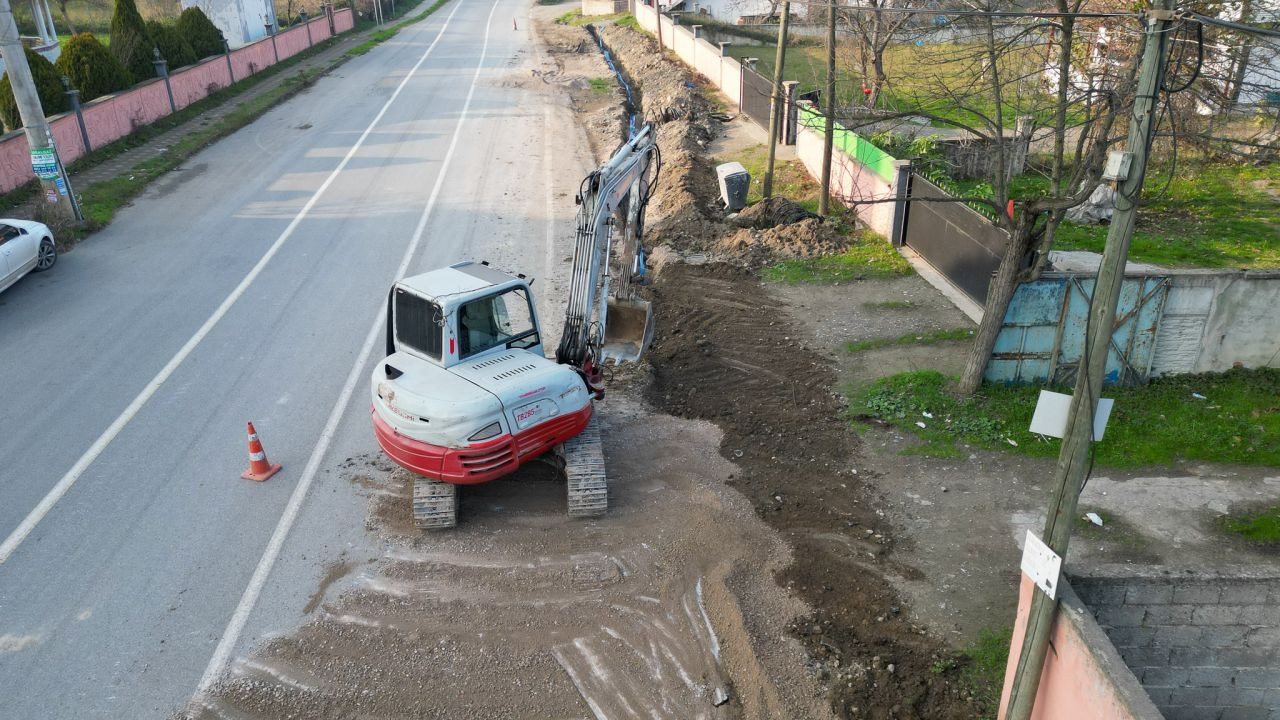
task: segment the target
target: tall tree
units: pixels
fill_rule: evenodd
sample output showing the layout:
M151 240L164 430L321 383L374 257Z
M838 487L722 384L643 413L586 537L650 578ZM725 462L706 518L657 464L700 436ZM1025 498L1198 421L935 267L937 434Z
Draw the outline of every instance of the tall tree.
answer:
M140 82L155 76L155 68L153 62L153 50L155 46L147 31L144 21L138 11L134 0L117 0L110 25L110 51L129 72L134 82Z

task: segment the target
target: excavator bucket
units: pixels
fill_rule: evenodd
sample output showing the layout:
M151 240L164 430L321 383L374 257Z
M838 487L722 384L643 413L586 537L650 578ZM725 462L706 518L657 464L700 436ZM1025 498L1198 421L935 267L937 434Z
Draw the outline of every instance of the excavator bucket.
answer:
M609 297L607 304L606 330L602 352L602 362L607 363L612 359L614 363L638 361L652 340L653 334L653 320L651 302L633 298L619 298Z

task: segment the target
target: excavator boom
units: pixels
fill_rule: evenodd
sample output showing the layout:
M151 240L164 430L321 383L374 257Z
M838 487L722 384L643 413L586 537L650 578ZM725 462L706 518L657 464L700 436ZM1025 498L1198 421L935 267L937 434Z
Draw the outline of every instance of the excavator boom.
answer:
M616 150L609 160L584 180L578 199L577 232L565 324L556 360L588 371L610 359L617 362L638 360L652 339L652 313L649 303L635 297L634 281L644 273L643 235L644 211L651 194L651 179L658 155L655 129L646 124Z

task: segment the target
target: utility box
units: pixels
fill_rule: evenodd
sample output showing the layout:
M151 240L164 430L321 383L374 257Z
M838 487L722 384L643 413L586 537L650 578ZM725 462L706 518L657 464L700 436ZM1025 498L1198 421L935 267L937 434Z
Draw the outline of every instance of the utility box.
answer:
M734 212L741 210L746 206L750 183L750 175L739 162L731 162L717 166L716 173L718 178L721 195L727 210Z

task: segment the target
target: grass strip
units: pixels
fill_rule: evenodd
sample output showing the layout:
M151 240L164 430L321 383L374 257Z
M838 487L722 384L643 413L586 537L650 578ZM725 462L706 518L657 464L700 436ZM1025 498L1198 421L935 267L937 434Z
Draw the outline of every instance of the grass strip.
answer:
M1224 515L1220 519L1220 523L1223 529L1257 543L1272 544L1280 543L1280 504L1250 512Z
M854 353L892 346L929 345L945 342L967 340L973 337L975 331L971 328L954 328L956 329L935 330L920 334L910 333L894 338L877 338L846 342L843 347L846 352Z
M1107 387L1102 394L1116 401L1103 439L1095 444L1096 464L1115 468L1165 466L1182 461L1212 462L1270 466L1280 465L1280 368L1243 369L1239 368L1216 374L1179 375L1155 379L1143 387ZM937 372L927 370L902 373L882 378L860 388L849 388L850 412L855 419L875 419L917 434L924 442L911 451L921 454L946 457L961 456L961 447L996 448L1028 456L1057 457L1061 440L1032 434L1028 429L1040 388L1032 386L1012 387L987 384L971 397L956 396L949 390L950 379ZM1053 387L1054 391L1070 393L1071 388Z

